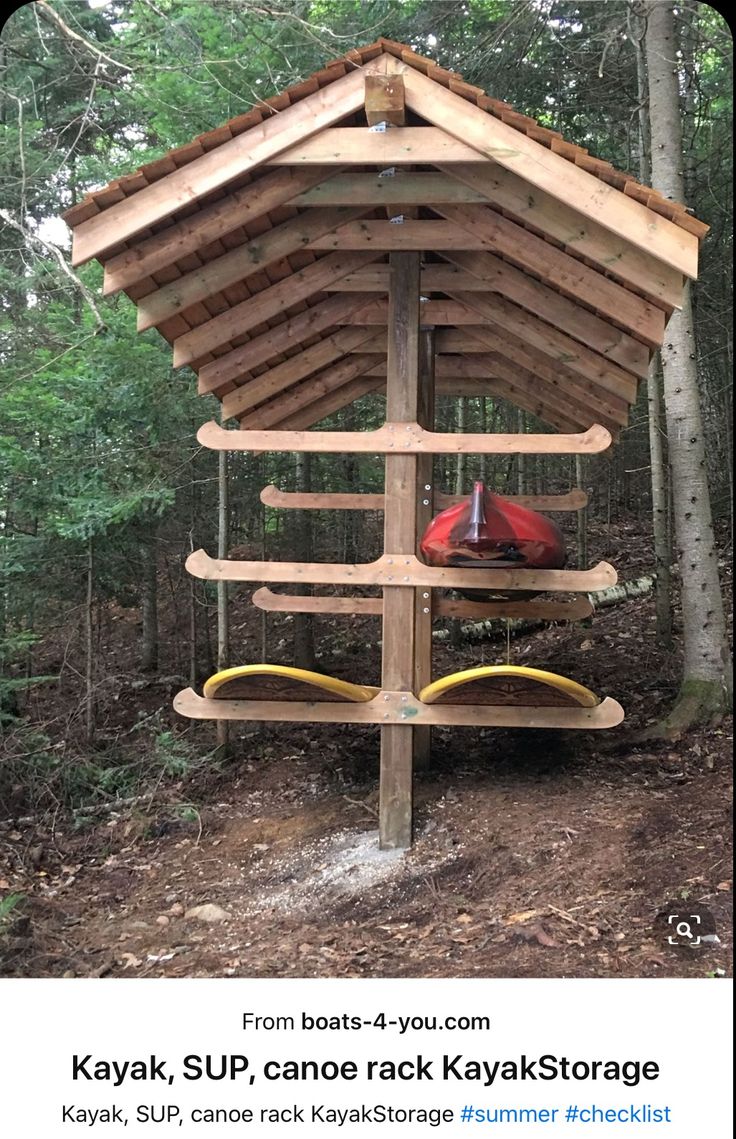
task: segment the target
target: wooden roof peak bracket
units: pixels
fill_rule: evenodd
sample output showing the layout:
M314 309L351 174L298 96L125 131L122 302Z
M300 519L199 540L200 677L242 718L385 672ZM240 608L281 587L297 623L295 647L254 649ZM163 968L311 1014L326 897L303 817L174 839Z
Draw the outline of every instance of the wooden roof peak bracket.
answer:
M184 206L203 197L257 166L263 165L301 140L307 139L349 115L362 109L365 101L365 74L384 73L386 57L382 57L349 71L345 75L201 156L78 225L74 230L73 265L80 265L167 218Z
M403 78L399 75L365 75L365 112L368 125L373 126L385 121L395 126L404 126L406 119L405 96Z
M653 215L652 210L572 163L406 64L387 56L388 73L403 74L407 108L490 159L520 175L532 186L542 190L686 276L697 278L699 238L665 218Z

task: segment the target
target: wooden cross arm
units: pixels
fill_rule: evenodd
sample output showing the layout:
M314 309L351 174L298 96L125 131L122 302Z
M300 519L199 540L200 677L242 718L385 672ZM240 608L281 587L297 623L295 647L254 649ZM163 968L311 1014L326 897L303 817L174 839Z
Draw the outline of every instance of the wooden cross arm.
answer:
M479 602L438 598L432 601L432 615L438 617L489 619L513 618L558 621L580 620L592 616L593 604L585 597L581 596L569 601L556 601L542 600ZM266 587L260 587L252 596L253 605L263 610L274 612L297 612L342 615L381 616L384 610L381 597L359 597L276 594Z
M209 699L201 697L190 687L178 693L173 702L174 710L189 719L286 722L351 723L415 726L419 725L577 729L601 729L615 727L624 720L624 712L618 702L608 697L592 708L479 705L423 704L413 693L381 691L373 700L364 703Z
M286 492L269 483L260 493L260 501L267 506L284 509L381 511L384 507L384 495L380 493L348 493ZM554 512L571 512L584 508L588 502L588 494L577 488L564 495L502 495L504 499L532 509ZM444 494L436 491L433 496L433 504L438 511L459 503L468 496Z
M358 564L342 564L231 560L212 558L201 548L188 556L185 568L194 576L205 580L328 585L364 585L449 588L453 589L518 590L542 592L592 592L617 584L617 573L609 563L601 562L588 570L526 569L474 569L426 566L414 555L387 553L372 563Z
M271 452L373 453L378 454L417 453L440 454L589 454L602 452L610 446L612 439L610 432L600 424L594 424L583 433L535 434L494 434L438 433L426 430L413 423L386 423L379 429L366 432L262 430L227 430L213 420L199 428L197 438L201 445L216 450Z

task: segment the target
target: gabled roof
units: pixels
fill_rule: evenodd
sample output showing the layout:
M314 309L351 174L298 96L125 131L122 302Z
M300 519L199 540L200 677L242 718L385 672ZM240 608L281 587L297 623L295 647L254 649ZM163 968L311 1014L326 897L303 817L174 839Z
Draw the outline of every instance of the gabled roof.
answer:
M75 263L95 257L105 266L105 292L124 290L139 308L139 329L154 326L174 345L174 363L194 366L203 390L222 398L225 412L254 427L307 426L384 382L387 254L393 248L421 249L424 261L425 322L437 325L439 390L494 394L527 409L561 430L577 429L597 419L614 431L624 424L652 352L662 339L666 319L680 300L684 276L696 273L698 240L709 228L657 193L401 44L383 39L348 54L258 107L87 197L64 215L73 230ZM399 99L400 125L377 134L364 128L371 84Z
M488 96L482 89L465 82L461 75L443 68L431 60L416 53L407 45L382 38L371 44L353 49L304 80L265 100L250 111L234 118L217 128L196 137L187 145L170 150L164 157L138 169L135 173L113 181L104 189L92 192L63 215L67 223L72 228L95 214L219 146L339 79L349 71L385 53L392 55L451 91L474 103L483 110L605 182L615 187L699 237L704 237L709 227L689 214L685 205L671 201L652 188L640 184L632 175L619 171L610 163L591 156L587 149L564 139L561 134L520 113L503 101Z

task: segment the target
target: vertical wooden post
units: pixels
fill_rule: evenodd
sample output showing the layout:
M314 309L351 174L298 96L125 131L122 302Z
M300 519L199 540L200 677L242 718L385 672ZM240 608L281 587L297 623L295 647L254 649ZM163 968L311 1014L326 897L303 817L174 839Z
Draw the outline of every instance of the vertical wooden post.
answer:
M419 407L419 325L420 255L416 253L391 253L390 258L386 419L395 423L416 421ZM412 777L414 728L406 723L381 726L381 752L379 830L380 847L406 849L412 844ZM414 682L415 591L398 585L383 588L383 642L382 685L387 690L412 690ZM414 554L416 547L417 515L417 455L387 454L385 461L384 548L386 553Z
M218 455L218 525L217 544L218 558L227 558L229 545L228 451L220 451ZM217 581L217 668L220 672L229 666L229 632L228 585L227 581ZM220 747L225 748L228 743L228 721L217 721L217 742Z
M429 588L418 588L415 592L415 652L413 692L417 694L432 681L432 619L433 591ZM435 336L433 326L421 327L419 339L418 390L417 423L428 429L434 429ZM417 553L420 539L433 515L434 480L433 475L433 455L420 453L417 457ZM431 726L421 726L414 729L413 762L415 771L429 766L431 745Z
M587 506L583 506L577 512L577 561L578 569L583 570L588 568L587 516ZM585 470L584 455L575 455L575 484L577 489L585 490Z

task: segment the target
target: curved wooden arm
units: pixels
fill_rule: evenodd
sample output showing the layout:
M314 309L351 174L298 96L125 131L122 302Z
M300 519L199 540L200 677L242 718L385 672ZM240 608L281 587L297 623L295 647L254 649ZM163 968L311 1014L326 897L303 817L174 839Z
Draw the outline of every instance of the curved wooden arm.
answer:
M279 583L299 583L323 585L344 584L394 586L428 586L436 588L570 592L592 592L617 583L617 573L609 563L601 562L588 570L484 569L464 569L426 566L414 555L386 554L372 563L360 564L345 564L244 561L212 558L202 548L188 555L186 569L194 576L208 580Z
M479 454L592 454L606 450L613 440L610 431L596 423L583 433L533 434L488 434L440 433L428 431L413 423L387 423L376 430L366 432L262 430L227 430L213 420L199 428L197 438L202 446L217 450L263 452L382 453Z
M624 720L624 711L617 701L607 697L593 708L483 705L422 704L412 692L382 692L372 700L364 703L206 699L189 688L178 693L173 702L174 709L181 715L191 719L212 720L388 724L414 726L420 725L576 729L596 730L615 727Z

